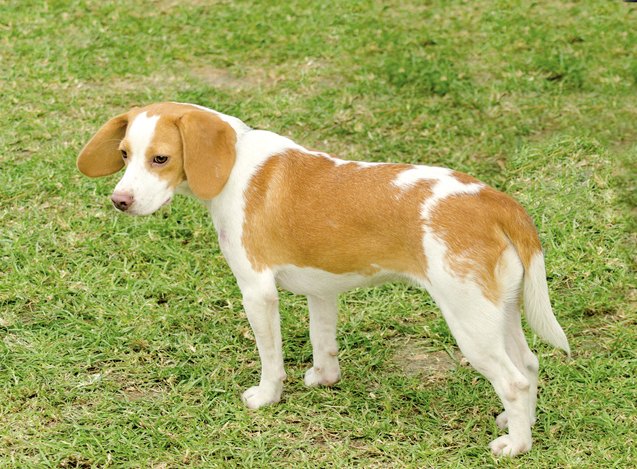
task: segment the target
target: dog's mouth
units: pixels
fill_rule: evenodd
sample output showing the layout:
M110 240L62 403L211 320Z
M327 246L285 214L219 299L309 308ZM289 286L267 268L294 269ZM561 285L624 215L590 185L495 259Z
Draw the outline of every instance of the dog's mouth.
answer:
M153 209L149 210L145 207L134 204L128 207L121 207L114 203L115 208L120 212L128 215L135 216L140 216L149 215L157 211L167 205L172 201L173 197L169 196L162 204Z

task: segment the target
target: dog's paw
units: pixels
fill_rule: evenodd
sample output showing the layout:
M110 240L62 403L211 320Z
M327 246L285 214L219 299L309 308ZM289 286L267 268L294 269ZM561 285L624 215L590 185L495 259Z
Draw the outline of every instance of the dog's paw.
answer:
M489 445L492 451L495 456L500 456L513 457L528 452L531 448L531 441L513 441L509 435L504 435L492 441Z
M245 391L242 396L242 400L249 409L257 409L261 407L279 402L282 391L282 385L270 384L259 384L261 385L252 387Z
M305 386L312 387L321 385L326 386L330 386L336 384L340 379L340 369L336 368L336 369L329 372L312 367L306 371L304 379Z
M503 412L499 414L496 418L496 425L497 425L499 429L503 430L507 428L508 426L508 416L505 410ZM532 427L535 423L536 419L533 415L530 420L531 425Z

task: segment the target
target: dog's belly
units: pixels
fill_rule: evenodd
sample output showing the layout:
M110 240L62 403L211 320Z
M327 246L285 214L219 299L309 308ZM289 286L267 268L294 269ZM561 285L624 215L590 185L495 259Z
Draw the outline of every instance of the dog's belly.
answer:
M368 276L355 273L334 274L323 270L310 267L299 267L292 265L284 265L276 267L275 274L277 284L284 289L296 294L315 296L329 296L340 293L359 287L363 287L376 285L396 280L401 280L402 276L390 271L382 271Z

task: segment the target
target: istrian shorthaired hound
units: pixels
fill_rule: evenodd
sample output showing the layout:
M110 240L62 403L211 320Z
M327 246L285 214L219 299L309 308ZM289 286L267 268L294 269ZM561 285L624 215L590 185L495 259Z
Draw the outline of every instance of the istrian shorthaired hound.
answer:
M111 197L118 210L135 215L151 214L170 201L176 192L199 198L208 209L218 234L220 247L237 280L248 319L254 331L262 365L260 382L243 393L243 401L251 409L280 401L285 375L279 320L277 286L308 297L314 365L305 373L305 385L334 385L340 378L336 336L338 294L353 288L393 280L408 281L427 290L439 306L459 346L470 363L492 383L505 408L496 421L510 432L490 443L493 453L513 456L531 449L531 426L535 419L538 361L526 343L520 323L520 300L523 296L528 323L539 336L570 354L568 341L553 314L548 293L543 254L534 224L522 207L506 195L465 174L441 167L347 161L309 150L284 137L271 132L252 129L238 119L199 106L175 103L160 103L130 110L109 120L82 149L77 163L81 172L91 177L106 176L126 168Z

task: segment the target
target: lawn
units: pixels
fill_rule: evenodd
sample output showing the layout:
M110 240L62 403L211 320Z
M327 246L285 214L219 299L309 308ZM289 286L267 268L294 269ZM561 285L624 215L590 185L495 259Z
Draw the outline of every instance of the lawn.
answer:
M0 467L120 467L159 468L204 467L637 467L637 291L635 283L635 170L637 155L637 4L614 1L325 1L25 1L9 0L0 6L0 392ZM544 247L554 309L572 344L572 360L526 333L541 362L539 409L532 452L513 460L493 458L486 444L500 434L493 417L502 409L489 383L462 361L450 332L427 294L402 284L362 290L342 296L339 339L343 381L331 389L305 389L301 379L311 360L305 299L282 292L281 308L288 379L281 404L256 411L244 409L239 394L259 378L258 355L234 279L219 250L214 230L203 207L182 197L153 216L133 218L116 213L108 198L118 176L97 180L86 179L74 168L77 152L104 121L131 106L166 100L195 102L241 118L251 126L280 132L303 144L349 159L447 165L474 175L519 199L536 221Z

